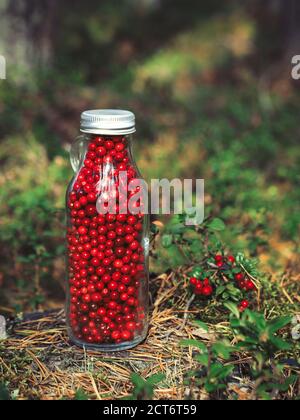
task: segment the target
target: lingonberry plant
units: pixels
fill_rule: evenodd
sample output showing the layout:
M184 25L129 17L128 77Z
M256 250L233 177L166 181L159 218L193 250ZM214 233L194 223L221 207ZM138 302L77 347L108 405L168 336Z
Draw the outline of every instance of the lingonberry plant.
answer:
M260 398L267 399L276 398L280 392L287 391L291 385L296 383L299 378L296 371L297 361L290 359L288 364L296 366L294 373L287 373L285 354L294 348L293 344L280 336L280 332L291 323L292 317L288 316L279 317L272 320L267 320L263 314L254 312L248 310L241 314L237 313L232 307L231 327L237 341L236 348L239 350L251 352L252 358L250 364L250 374L254 381L253 392L253 396Z
M126 398L126 400L149 400L153 399L155 386L156 386L166 379L164 374L155 374L145 379L138 374L134 372L131 376L131 380L134 386L132 396Z
M214 297L225 302L229 300L238 303L239 310L242 312L249 307L259 286L259 282L247 270L243 264L247 261L241 253L236 256L219 254L208 255L203 266L195 266L190 273L190 285L193 292L197 297L201 297L205 299Z
M188 372L185 379L185 384L190 387L190 397L197 397L194 393L204 391L212 398L224 398L223 391L226 389L228 399L228 383L234 384L236 375L248 377L247 399L273 399L288 391L291 386L296 386L298 379L297 360L289 359L289 364L295 367L293 372L285 366L287 360L286 356L294 347L288 340L279 335L291 321L291 317L279 317L271 321L266 320L265 315L247 310L241 313L235 305L227 304L231 312L230 321L231 332L235 346L227 340L216 341L212 344L206 345L201 341L193 339L182 340L181 347L192 347L198 350L193 356L194 360L199 363L199 368ZM246 359L239 371L236 370L236 360ZM231 399L237 398L235 389L232 385ZM201 322L201 328L209 331L208 326ZM244 358L246 353L248 357Z
M194 358L199 364L199 369L195 370L189 371L185 379L185 385L190 386L190 397L195 398L193 387L196 387L200 393L202 387L206 393L211 394L222 393L226 388L231 375L234 369L234 365L224 363L229 360L231 355L236 349L227 341L220 341L208 346L198 340L189 339L191 340L182 340L181 346L186 347L194 347L198 349L199 353L194 354ZM202 326L208 330L208 327L202 324Z

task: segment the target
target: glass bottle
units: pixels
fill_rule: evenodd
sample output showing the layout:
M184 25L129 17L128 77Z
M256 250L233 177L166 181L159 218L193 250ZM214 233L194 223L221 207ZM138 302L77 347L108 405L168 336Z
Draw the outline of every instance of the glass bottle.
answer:
M72 146L71 161L75 174L67 190L67 232L68 254L67 303L67 319L68 331L71 341L78 346L106 351L117 351L132 348L144 340L148 332L149 272L148 265L149 243L149 219L144 210L145 198L145 186L133 158L131 145L135 127L135 115L128 111L114 110L84 111L81 118L81 135Z

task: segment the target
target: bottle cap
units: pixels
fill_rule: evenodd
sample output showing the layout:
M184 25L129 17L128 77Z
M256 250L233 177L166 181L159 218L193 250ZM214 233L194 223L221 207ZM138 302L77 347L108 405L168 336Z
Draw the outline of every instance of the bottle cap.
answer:
M124 135L133 133L136 131L135 124L135 116L132 112L124 110L108 109L104 109L102 110L88 110L83 112L81 116L81 124L80 131L84 133L88 133L108 135Z

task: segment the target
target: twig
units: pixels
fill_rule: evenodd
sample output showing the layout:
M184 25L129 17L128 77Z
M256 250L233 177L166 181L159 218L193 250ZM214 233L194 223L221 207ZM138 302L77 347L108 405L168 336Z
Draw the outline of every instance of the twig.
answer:
M95 393L97 397L98 400L102 400L102 399L99 393L95 380L92 374L90 374L91 378L92 385L95 391Z
M188 301L184 310L184 313L183 322L179 329L177 329L178 332L182 332L185 327L187 323L189 313L190 313L189 309L194 300L196 296L194 293L191 298ZM168 340L170 336L175 330L171 331L170 331L165 335L162 337L168 341Z
M189 310L191 305L193 302L196 296L194 293L191 298L188 301L184 311L183 323L180 329L181 332L185 327L188 319L189 314Z
M255 284L255 286L258 288L256 289L260 289L261 285L259 280L250 274L242 264L240 262L240 265L248 276Z
M292 305L294 305L294 301L292 299L289 295L287 291L286 291L284 287L281 288L283 293L288 300Z

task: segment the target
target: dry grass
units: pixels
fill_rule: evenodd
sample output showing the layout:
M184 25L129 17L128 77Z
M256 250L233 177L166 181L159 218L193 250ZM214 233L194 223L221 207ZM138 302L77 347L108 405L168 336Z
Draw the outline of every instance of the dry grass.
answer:
M186 391L183 382L184 376L194 365L191 351L181 348L179 343L183 338L199 336L199 329L193 323L187 322L185 313L187 298L186 294L177 295L177 286L173 276L163 275L155 280L155 286L158 296L153 306L150 331L147 340L136 348L130 351L106 354L93 352L86 352L70 344L66 332L63 310L31 315L21 321L13 320L9 326L9 338L0 344L0 370L2 378L9 383L10 390L17 390L18 399L37 398L47 400L67 398L74 398L76 391L81 388L90 398L99 399L114 399L128 397L132 391L132 384L129 377L134 372L138 372L142 377L146 378L156 373L163 373L166 377L164 383L155 390L155 399L184 399ZM213 333L209 334L203 332L203 339L210 340L214 337ZM175 305L170 309L170 298L175 298Z

